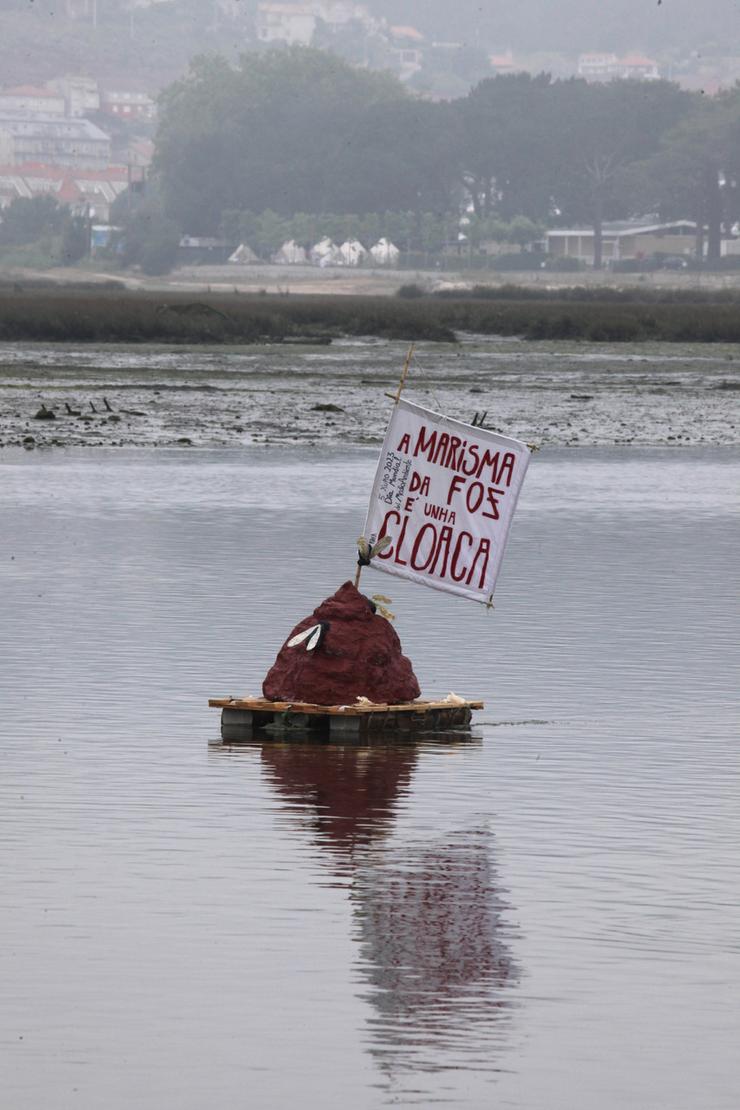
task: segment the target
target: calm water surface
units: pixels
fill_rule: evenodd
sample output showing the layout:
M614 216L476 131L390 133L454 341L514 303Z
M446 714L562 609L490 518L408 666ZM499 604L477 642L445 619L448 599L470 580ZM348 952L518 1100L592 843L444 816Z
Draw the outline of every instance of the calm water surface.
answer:
M552 451L536 456L525 486L493 612L368 571L363 585L392 595L397 627L426 693L482 696L487 704L470 739L368 747L268 743L223 747L208 696L256 692L287 630L350 574L376 453L288 450L186 453L134 451L0 455L0 825L0 1104L10 1110L158 1110L435 1105L557 1110L734 1110L740 1103L740 792L737 718L738 455L728 451Z

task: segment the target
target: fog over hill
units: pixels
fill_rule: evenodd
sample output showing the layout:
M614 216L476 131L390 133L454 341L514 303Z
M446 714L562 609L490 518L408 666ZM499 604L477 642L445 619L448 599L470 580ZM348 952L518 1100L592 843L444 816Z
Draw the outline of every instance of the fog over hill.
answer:
M740 59L740 0L609 0L520 0L515 4L501 0L365 0L360 6L376 17L419 30L428 42L456 43L479 48L481 56L513 50L518 67L545 68L564 74L582 52L645 52L658 59L664 76L673 76L672 66L686 64L687 60ZM61 71L90 72L99 77L129 78L154 90L163 86L184 70L190 57L205 50L233 55L259 46L256 24L258 0L0 0L0 85L48 79ZM717 79L725 85L734 78L736 67L722 66ZM465 70L457 75L472 84L481 77L480 69ZM370 64L382 65L384 60L369 58ZM338 40L333 48L344 53Z
M457 40L463 36L471 44L478 40L499 47L510 46L524 52L557 51L571 54L591 50L622 50L641 49L688 52L704 49L726 50L740 48L740 3L734 0L632 0L520 0L515 4L499 0L367 0L367 6L374 12L405 24L409 23L431 35Z

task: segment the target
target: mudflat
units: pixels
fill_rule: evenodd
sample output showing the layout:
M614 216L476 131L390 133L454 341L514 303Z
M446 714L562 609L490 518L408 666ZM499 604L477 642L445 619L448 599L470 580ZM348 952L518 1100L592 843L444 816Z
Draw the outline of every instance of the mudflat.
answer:
M0 446L33 448L92 447L209 447L278 444L372 445L382 441L388 412L384 393L395 388L408 344L404 341L363 337L332 340L328 345L281 344L219 345L7 343L0 345ZM739 348L729 344L534 342L466 334L455 343L420 342L415 351L409 389L418 402L462 420L485 419L486 426L543 447L603 445L725 446L738 442Z

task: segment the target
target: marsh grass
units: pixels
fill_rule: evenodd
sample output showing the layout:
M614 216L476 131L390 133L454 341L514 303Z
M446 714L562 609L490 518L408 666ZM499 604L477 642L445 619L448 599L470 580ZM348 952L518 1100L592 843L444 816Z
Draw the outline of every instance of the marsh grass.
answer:
M129 291L106 287L99 289L26 289L10 286L0 290L0 340L113 343L236 344L327 339L344 335L451 342L457 332L520 337L539 340L560 339L614 342L656 340L683 342L740 342L740 298L732 296L681 291L681 296L642 296L643 291L600 290L598 300L593 290L552 294L504 286L495 292L393 298L325 295L195 294Z

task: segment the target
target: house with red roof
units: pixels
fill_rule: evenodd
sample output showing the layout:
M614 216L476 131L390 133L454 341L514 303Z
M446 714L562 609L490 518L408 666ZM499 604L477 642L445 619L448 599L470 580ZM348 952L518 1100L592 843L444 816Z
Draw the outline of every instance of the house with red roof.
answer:
M393 25L388 28L388 37L391 54L395 62L401 80L407 80L422 68L424 55L425 37L419 30L412 26L400 25Z
M108 222L113 201L129 186L129 169L125 166L113 165L101 170L91 170L37 163L26 163L19 165L0 165L0 210L19 197L29 198L45 194L54 196L60 204L67 205L74 215L84 215L103 223Z
M156 105L153 99L145 92L138 88L123 87L119 85L114 88L105 88L101 95L101 110L122 119L142 121L153 120L156 115Z
M607 82L615 79L658 80L660 75L657 61L634 51L620 58L615 53L587 53L579 55L577 71L578 76L593 82Z

